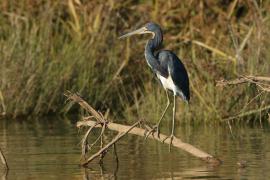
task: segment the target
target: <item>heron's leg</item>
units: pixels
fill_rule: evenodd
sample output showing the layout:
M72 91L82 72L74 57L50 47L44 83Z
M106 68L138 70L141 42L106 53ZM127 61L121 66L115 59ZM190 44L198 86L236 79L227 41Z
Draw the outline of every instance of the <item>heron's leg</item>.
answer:
M157 129L158 135L159 137L159 128L161 121L164 117L164 116L167 111L170 104L170 101L169 96L167 91L166 89L167 103L166 108L164 110L158 122L154 127Z
M171 135L167 137L166 137L162 140L163 144L168 138L170 138L169 151L171 151L171 147L174 136L175 121L175 117L176 107L176 95L174 95L174 99L173 112L172 126Z
M146 135L146 139L150 134L150 133L154 133L156 131L158 134L158 138L160 133L159 128L161 121L164 117L164 116L167 111L170 104L171 103L169 97L168 92L169 91L165 90L167 98L167 104L158 122L153 128L153 129L149 131Z
M176 95L174 95L174 99L173 110L173 116L172 125L171 136L170 137L171 141L169 147L169 151L171 151L171 147L174 136L175 123L175 119L176 107Z

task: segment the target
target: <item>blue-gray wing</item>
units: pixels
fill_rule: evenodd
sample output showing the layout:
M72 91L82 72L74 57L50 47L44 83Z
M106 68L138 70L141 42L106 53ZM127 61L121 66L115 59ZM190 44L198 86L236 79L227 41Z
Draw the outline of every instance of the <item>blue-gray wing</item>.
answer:
M157 56L161 66L164 68L166 67L168 70L169 74L171 77L174 83L178 89L177 95L183 98L184 100L189 101L190 97L189 86L189 80L188 75L186 69L183 64L180 60L173 52L165 50L163 50L158 52Z
M158 58L158 54L156 54L157 61L152 68L152 69L156 75L157 74L158 74L166 78L167 78L169 74L168 69L167 61L163 60L165 59L160 59Z

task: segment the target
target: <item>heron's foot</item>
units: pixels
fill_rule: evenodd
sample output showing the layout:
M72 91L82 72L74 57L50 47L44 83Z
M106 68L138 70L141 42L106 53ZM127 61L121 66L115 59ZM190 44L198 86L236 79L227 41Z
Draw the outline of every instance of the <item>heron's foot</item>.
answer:
M172 134L171 135L166 137L166 138L163 139L162 143L163 143L168 139L170 139L169 150L170 153L171 151L171 147L173 140L175 136Z
M148 131L145 136L145 141L149 136L150 135L154 136L154 133L157 132L158 139L159 138L160 138L159 134L160 135L159 125L157 123L154 127L153 125L153 128Z

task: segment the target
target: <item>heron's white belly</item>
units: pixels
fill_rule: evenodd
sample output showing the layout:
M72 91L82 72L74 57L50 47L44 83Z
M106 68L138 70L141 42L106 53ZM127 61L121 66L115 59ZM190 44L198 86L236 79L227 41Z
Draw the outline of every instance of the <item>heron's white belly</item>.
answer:
M169 74L168 78L166 78L158 74L157 75L157 76L160 80L164 88L167 89L172 90L175 94L176 92L176 90L177 88L173 82L173 81L170 75Z

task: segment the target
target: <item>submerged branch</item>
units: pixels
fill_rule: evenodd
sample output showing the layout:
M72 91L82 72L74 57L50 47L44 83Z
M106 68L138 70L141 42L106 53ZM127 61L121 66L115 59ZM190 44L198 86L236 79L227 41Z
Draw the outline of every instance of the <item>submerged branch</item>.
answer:
M221 161L213 156L197 148L190 144L184 142L180 139L175 137L173 140L172 145L173 146L177 148L181 149L189 153L194 156L199 158L209 163L220 163ZM123 133L128 131L132 126L129 126L110 122L107 124L107 128L114 131L118 131L119 133ZM147 138L153 139L167 144L170 144L170 139L165 135L160 133L158 138L158 134L156 132L151 135ZM134 127L127 133L143 137L145 137L145 129ZM77 122L77 127L88 126L94 126L96 122L94 121L88 120L90 121L81 121ZM97 125L96 127L102 127L101 125ZM165 141L163 140L166 139Z
M93 126L91 126L85 134L82 140L81 141L82 154L82 158L85 158L86 153L87 153L89 148L88 147L88 141L87 140L89 135L92 130L96 125L97 123Z
M119 140L127 134L131 134L143 137L145 137L146 130L141 128L135 127L142 121L138 121L138 122L131 126L119 124L107 121L102 114L98 112L93 108L77 94L75 94L68 92L64 94L70 99L79 104L93 116L97 121L91 120L93 118L85 118L77 123L78 128L85 126L90 127L83 139L83 144L82 148L83 156L85 155L86 141L87 138L93 127L94 128L102 128L104 132L105 127L109 129L114 131L118 131L119 134L109 143L85 161L80 164L85 166L94 159L100 156L102 157L106 154L107 150ZM192 155L212 164L217 165L221 164L221 161L217 158L197 148L190 144L184 142L180 139L175 137L172 142L172 146L184 150ZM170 144L171 140L167 136L163 134L159 134L159 137L157 131L152 134L147 138L153 139L159 141L163 143Z
M85 166L93 160L101 155L104 156L104 152L105 154L109 148L117 142L128 133L136 126L142 121L139 121L137 122L133 125L129 127L129 128L125 130L127 131L121 131L121 132L119 131L118 135L109 143L104 147L97 152L85 161L80 164L84 166ZM91 127L93 127L92 125Z

